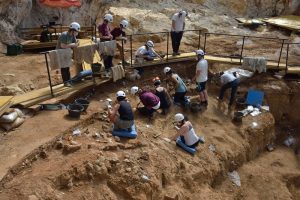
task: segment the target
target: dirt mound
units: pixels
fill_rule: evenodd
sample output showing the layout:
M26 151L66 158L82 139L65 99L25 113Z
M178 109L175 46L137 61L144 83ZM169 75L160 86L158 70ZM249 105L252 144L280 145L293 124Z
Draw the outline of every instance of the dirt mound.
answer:
M215 199L221 199L222 195L212 189L224 181L227 171L236 169L244 163L254 158L262 151L273 136L274 120L270 113L263 114L255 118L247 116L241 126L237 126L231 122L231 114L226 110L218 109L217 101L211 98L209 108L202 114L198 113L193 115L179 107L173 107L170 114L164 116L157 113L155 121L149 121L135 113L136 123L139 135L137 139L129 140L112 137L109 124L106 118L107 113L103 111L98 112L88 119L76 126L81 132L81 136L74 136L70 130L31 155L13 169L2 181L0 199L26 199L30 198L45 199L76 199L80 198L89 199L145 199L198 199L203 196ZM199 146L197 154L193 157L179 148L173 143L167 143L162 138L172 135L175 131L172 124L173 116L175 112L183 112L189 115L190 119L199 135L204 135L207 143ZM98 98L103 99L114 95L110 89L99 94ZM76 146L81 145L76 150L66 153L64 149ZM132 84L126 83L124 90L128 90ZM136 99L130 98L132 105L137 103ZM209 150L211 145L215 146L215 150ZM257 122L258 126L253 126L252 122ZM160 133L159 137L153 137ZM152 73L157 74L154 69Z

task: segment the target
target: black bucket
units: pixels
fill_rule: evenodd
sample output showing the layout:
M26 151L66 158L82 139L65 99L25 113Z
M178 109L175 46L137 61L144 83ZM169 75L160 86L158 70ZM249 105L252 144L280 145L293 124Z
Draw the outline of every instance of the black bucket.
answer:
M75 104L78 104L83 106L84 110L82 111L86 111L88 107L90 102L88 100L81 98L75 100Z
M243 97L237 97L236 100L236 108L239 109L244 109L246 106L246 99Z
M243 114L244 113L237 111L239 112L235 112L234 114L233 121L238 122L242 122Z
M92 64L91 65L91 66L93 74L95 74L100 73L100 72L102 65L101 63L94 63Z
M82 105L78 104L69 104L67 107L67 108L69 112L69 116L73 118L80 118L80 116L81 112L85 109L84 108Z
M201 109L200 103L195 102L191 102L193 103L190 103L190 109L192 113L196 113L202 110Z

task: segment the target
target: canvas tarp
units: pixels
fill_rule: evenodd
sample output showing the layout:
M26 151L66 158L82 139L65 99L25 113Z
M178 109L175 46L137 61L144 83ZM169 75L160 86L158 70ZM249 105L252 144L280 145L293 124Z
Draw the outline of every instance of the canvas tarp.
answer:
M75 7L80 7L81 5L81 0L39 0L40 3L46 6L53 7L66 8L74 6Z

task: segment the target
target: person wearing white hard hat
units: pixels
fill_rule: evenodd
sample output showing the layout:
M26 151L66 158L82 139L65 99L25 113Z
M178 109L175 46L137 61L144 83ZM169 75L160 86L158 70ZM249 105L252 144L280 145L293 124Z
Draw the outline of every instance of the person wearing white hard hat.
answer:
M204 59L205 52L202 50L200 49L196 51L196 54L198 62L196 66L196 71L193 81L197 81L196 82L197 87L196 88L199 93L199 98L201 105L207 106L208 104L208 96L206 88L206 83L208 79L208 64L207 60Z
M113 37L111 33L111 30L110 25L113 21L113 16L110 14L106 14L103 18L103 23L98 26L98 30L100 39L100 42L110 41L114 38ZM110 71L112 66L113 66L113 56L109 55L101 55L103 59L106 72L106 76L109 76Z
M180 113L178 113L174 116L175 120L175 128L177 129L177 133L173 136L169 138L172 142L172 140L176 140L179 137L184 144L191 148L195 148L200 143L204 143L204 139L198 136L197 135L190 121L188 121L188 118L182 114Z
M75 48L79 46L79 42L76 38L80 30L80 24L76 22L72 22L69 27L69 30L62 33L58 39L56 47L56 49L60 49ZM70 80L71 78L70 71L69 67L64 67L66 68L61 68L61 73L63 81L65 86L70 87L71 85Z
M160 108L160 101L159 97L155 95L155 94L149 91L140 89L136 86L133 86L131 89L131 93L132 95L136 95L139 97L140 101L137 105L137 109L141 114L146 115L150 118L152 117L154 112ZM145 106L143 107L139 107L140 103L141 103Z
M185 28L185 16L186 18L188 14L187 11L179 11L179 12L174 14L172 17L171 35L172 44L173 52L173 56L178 55L180 55L179 50L180 43L183 35L183 32Z
M175 89L174 102L174 103L178 105L184 106L186 105L188 101L186 96L185 96L187 92L187 88L184 82L178 74L174 73L172 69L169 67L165 67L164 69L164 73L167 77L167 81L169 81L176 86L173 88ZM170 87L168 83L169 89Z
M122 42L122 44L119 44L121 43L117 42L117 47L120 53L123 66L124 65L128 65L129 63L125 61L123 47L122 45L123 44L126 43L127 39L126 34L124 30L128 28L129 22L127 20L123 19L124 20L121 20L119 27L115 27L111 32L111 35L114 37L111 39L116 40L121 40Z
M108 115L110 120L114 125L114 130L125 130L130 131L131 128L134 123L134 117L133 113L132 108L129 102L127 101L125 92L123 91L118 91L116 94L116 102L114 106L113 107L109 106L108 107Z
M139 48L138 49L135 54L135 61L139 64L141 64L145 62L143 61L152 61L157 57L162 61L163 58L154 50L154 42L150 40L148 40L144 45Z

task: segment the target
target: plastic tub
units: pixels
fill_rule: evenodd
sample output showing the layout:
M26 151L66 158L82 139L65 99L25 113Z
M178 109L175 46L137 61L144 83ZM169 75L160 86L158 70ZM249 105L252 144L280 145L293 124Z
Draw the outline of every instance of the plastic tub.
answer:
M80 118L80 115L83 110L84 110L84 107L82 105L78 104L69 104L67 107L69 114L70 117L75 118Z
M199 103L195 102L191 102L193 103L190 103L190 109L192 113L196 113L200 111L201 111L201 107Z
M88 100L81 98L75 100L75 104L78 104L83 106L84 108L83 112L84 110L85 112L88 107L90 102Z

